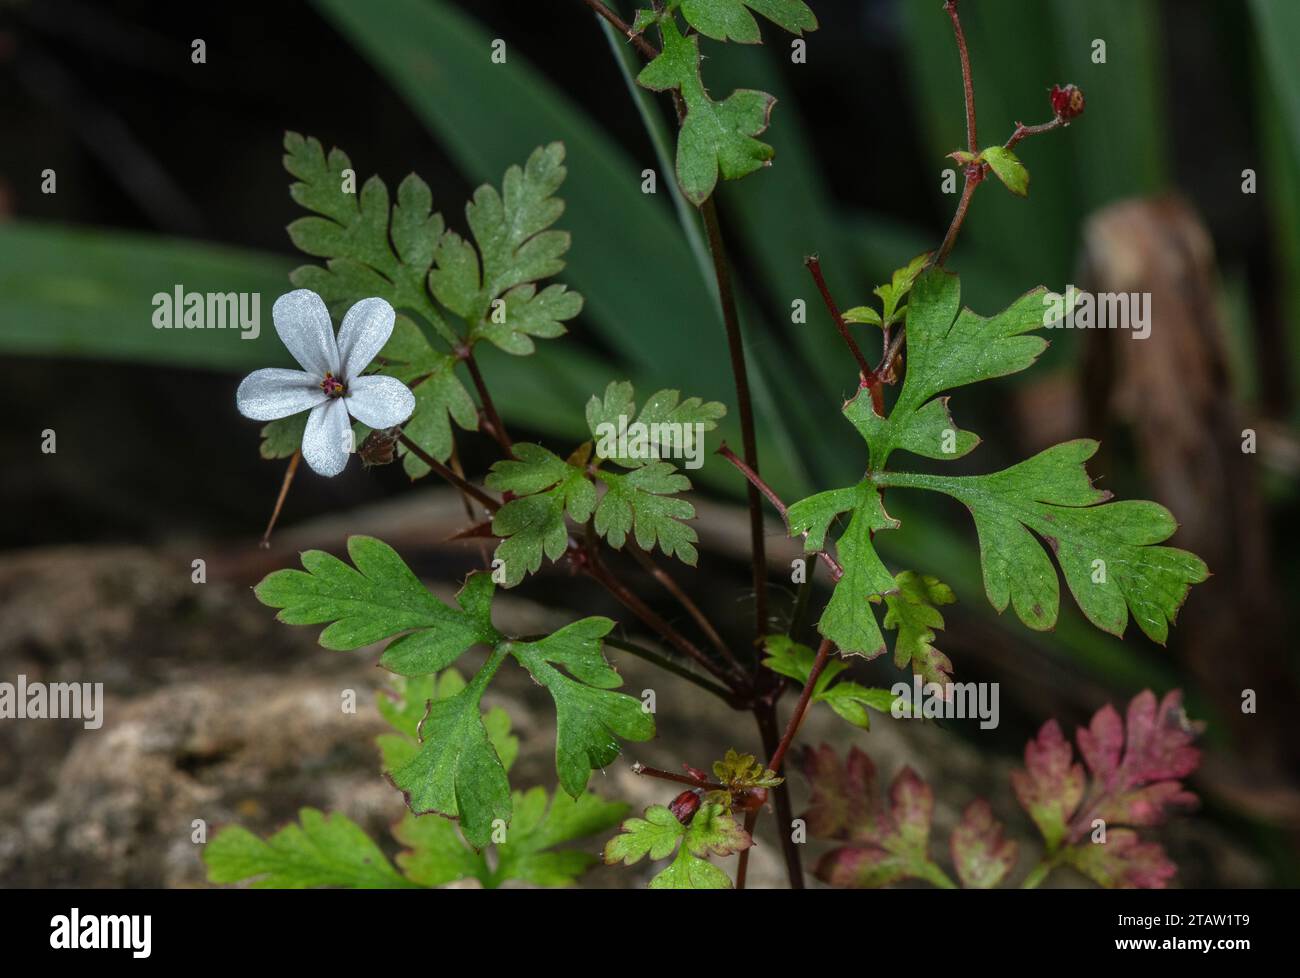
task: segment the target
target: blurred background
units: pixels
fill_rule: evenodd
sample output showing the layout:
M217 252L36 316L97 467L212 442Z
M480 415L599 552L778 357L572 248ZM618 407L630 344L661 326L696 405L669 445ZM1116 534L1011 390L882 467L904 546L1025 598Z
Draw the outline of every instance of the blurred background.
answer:
M583 404L612 378L735 404L726 350L696 225L664 174L666 101L628 88L635 56L579 0L373 0L278 3L0 2L0 348L7 408L0 426L0 678L105 681L109 720L96 736L74 724L0 722L0 882L23 885L190 885L202 880L188 825L195 816L270 831L303 804L345 808L379 826L395 818L392 791L377 778L370 720L339 720L339 682L375 691L373 657L323 652L311 634L277 625L246 588L309 545L339 551L347 532L375 532L395 545L441 594L479 561L478 548L446 541L464 522L457 501L430 481L411 486L396 465L330 479L300 473L270 551L257 549L285 464L258 458L258 427L234 411L242 373L287 359L270 325L269 307L302 259L283 229L301 213L288 196L281 142L287 129L349 154L360 178L419 172L451 226L464 230L463 206L540 143L566 143L563 227L574 236L567 270L559 278L587 297L569 335L531 357L484 356L487 381L516 437L565 453L583 437ZM1151 293L1152 336L1061 331L1035 370L961 392L953 403L985 445L956 465L990 472L1066 437L1097 436L1104 443L1089 470L1120 497L1154 498L1171 507L1182 526L1174 542L1204 556L1215 575L1194 589L1166 648L1092 629L1064 600L1059 628L1039 635L987 606L967 514L944 499L890 498L904 529L880 541L889 566L937 574L955 588L941 643L960 679L1002 683L1002 726L861 732L830 722L809 728L865 748L882 768L911 762L935 780L942 806L990 798L1026 837L1005 778L1025 740L1050 716L1068 729L1144 688L1185 689L1210 751L1194 783L1203 811L1157 833L1194 886L1294 885L1300 880L1294 544L1300 514L1300 5L1289 0L971 0L963 6L984 142L1004 141L1018 122L1046 122L1053 83L1076 83L1087 98L1085 116L1019 148L1033 179L1029 200L981 187L949 266L963 275L964 302L987 316L1035 285ZM791 64L789 37L763 22L766 45L706 44L705 81L716 99L738 86L775 93L773 165L718 194L752 361L764 475L786 499L857 480L866 447L837 411L857 382L802 259L817 252L841 308L870 300L872 286L942 238L957 196L942 193L945 154L965 144L959 63L939 0L817 0L806 63ZM698 472L701 568L672 571L740 649L748 641L747 545L738 476L718 459ZM758 748L744 718L670 681L620 661L631 682L671 682L675 705L661 711L659 740L636 755L665 767ZM262 335L247 342L234 331L192 332L151 328L152 296L179 286L262 294ZM619 609L552 568L509 595L502 614L541 622ZM518 777L551 778L549 716L525 683L501 693L526 736ZM661 792L615 772L599 791L666 802ZM459 440L470 474L496 459L488 438ZM886 685L897 678L886 659L854 668L860 681ZM788 576L783 534L773 521L773 581ZM658 194L642 194L642 170L659 170ZM191 582L191 560L207 561L207 584ZM808 302L807 324L791 324L792 302ZM1242 713L1243 690L1258 693L1258 712ZM506 41L507 62L490 60L492 41Z

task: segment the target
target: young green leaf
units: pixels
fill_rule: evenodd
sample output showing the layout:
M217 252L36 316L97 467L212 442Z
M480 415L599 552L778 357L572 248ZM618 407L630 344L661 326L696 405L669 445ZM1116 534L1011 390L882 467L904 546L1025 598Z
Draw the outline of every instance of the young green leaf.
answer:
M565 553L569 536L564 514L583 525L595 510L596 491L583 467L565 461L539 445L518 442L512 448L514 459L494 463L485 482L489 488L517 496L502 507L493 518L492 532L502 539L494 555L504 571L504 586L512 587L539 569L544 555L554 562Z
M933 576L904 571L895 577L899 593L884 597L887 609L884 621L884 627L897 629L898 633L895 643L894 662L900 669L909 667L926 683L946 684L951 680L952 664L949 658L931 644L935 638L934 629L944 627L944 620L937 607L955 602L956 598L951 589Z
M640 549L649 551L658 546L664 553L692 566L697 562L698 554L694 545L698 539L697 532L683 521L693 519L696 512L692 504L674 495L691 487L690 481L667 462L651 462L624 475L602 471L596 474L607 490L596 506L594 528L615 549L622 548L630 531Z
M864 729L871 728L868 708L885 713L890 713L895 697L889 689L869 688L848 680L836 682L836 678L849 667L842 659L832 658L827 662L814 687L812 703L823 702L847 722ZM761 661L764 666L801 684L806 684L816 655L811 648L795 642L788 635L768 635L764 639L767 656Z
M722 102L715 102L708 94L701 78L698 39L695 35L683 37L673 16L666 16L659 21L663 39L662 53L643 69L637 79L638 85L654 91L679 90L687 111L679 133L676 160L677 178L684 195L699 207L712 193L719 175L726 179L738 179L755 171L771 160L774 154L772 147L754 138L766 129L775 99L767 93L751 90L737 90Z
M892 325L903 318L906 308L902 303L929 259L931 253L927 252L916 257L905 266L894 271L890 282L873 289L874 294L882 301L882 312L878 312L872 307L858 306L845 311L842 317L846 322L863 323L884 327Z
M740 754L729 747L723 759L714 763L713 772L718 781L734 790L742 790L755 787L772 788L782 783L784 779L758 761L753 754Z
M884 323L880 313L870 306L857 306L845 310L842 317L845 322L851 323L872 325L883 327Z
M327 815L313 808L303 808L299 814L300 821L286 826L264 841L240 826L224 827L206 846L202 855L212 883L233 883L249 880L254 888L297 889L320 887L363 888L399 888L417 885L397 872L376 845L359 826L340 813Z
M683 825L666 806L654 805L646 809L643 818L632 818L623 823L620 834L609 840L604 851L604 861L611 865L621 862L630 866L647 856L652 860L660 860L678 850L672 863L651 880L650 888L683 889L729 889L733 885L726 873L708 861L708 855L726 856L743 851L753 844L749 835L732 816L725 813L719 804L705 802L695 813L688 825Z
M981 153L979 159L986 163L1011 192L1022 197L1027 197L1030 177L1027 170L1013 152L1000 146L994 146L986 149Z
M1021 621L1033 629L1051 629L1057 618L1059 599L1058 577L1038 538L1051 548L1079 607L1095 626L1118 637L1124 633L1130 609L1141 630L1154 641L1162 643L1191 585L1207 579L1207 566L1193 554L1175 548L1155 546L1173 534L1177 525L1168 510L1154 502L1124 501L1101 505L1111 494L1093 487L1083 463L1097 451L1097 442L1084 439L1060 444L1001 472L980 476L951 477L880 472L876 485L921 488L944 493L964 502L973 516L979 538L986 591L991 604L1000 612L1012 603Z
M681 400L679 390L661 390L652 395L637 415L632 384L625 382L610 382L603 397L593 395L586 406L586 418L597 458L632 470L660 459L687 457L693 452L702 452L702 433L716 429L717 423L726 413L726 407L718 402L705 402L696 396Z
M907 370L900 394L887 419L875 413L869 397L858 394L845 405L844 414L869 444L871 470L882 470L897 448L928 458L948 461L966 455L980 442L975 434L957 428L948 411L947 398L935 398L945 390L1018 372L1032 365L1047 344L1041 337L1025 335L1043 327L1058 297L1041 288L1029 292L996 316L986 319L960 307L960 283L958 277L936 268L919 275L911 289L907 315Z

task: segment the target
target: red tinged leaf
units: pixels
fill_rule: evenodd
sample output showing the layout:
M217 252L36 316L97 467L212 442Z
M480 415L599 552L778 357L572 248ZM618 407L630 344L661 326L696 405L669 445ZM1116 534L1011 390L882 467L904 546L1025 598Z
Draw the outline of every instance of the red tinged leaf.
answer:
M1177 780L1195 771L1201 754L1191 743L1204 725L1190 722L1183 710L1180 691L1174 690L1158 701L1152 691L1141 692L1130 702L1125 722L1109 704L1096 712L1087 728L1077 730L1077 744L1090 776L1085 801L1083 768L1073 762L1073 752L1054 721L1044 725L1038 737L1025 748L1026 770L1013 772L1012 781L1018 799L1042 832L1049 854L1060 852L1061 858L1105 887L1163 887L1176 870L1158 843L1144 843L1128 828L1159 825L1176 809L1194 807L1198 799ZM1092 835L1099 822L1105 828L1107 843L1092 843Z
M867 754L853 747L843 764L830 746L823 744L818 749L806 748L800 762L814 790L805 819L813 836L837 839L849 842L821 856L814 875L832 886L852 888L878 888L908 878L924 879L944 887L952 885L939 867L929 860L928 847L934 804L932 789L909 768L902 769L891 784L887 808L882 808L875 794L875 770Z
M1108 705L1097 712L1088 727L1077 731L1077 743L1093 779L1090 815L1111 824L1145 826L1161 824L1173 809L1195 807L1198 799L1176 780L1193 772L1199 763L1201 751L1190 745L1203 725L1191 723L1183 710L1180 691L1171 691L1158 703L1153 692L1143 691L1129 703L1127 723L1122 723L1116 710Z
M1108 831L1106 843L1083 842L1067 849L1067 861L1075 868L1102 886L1108 888L1124 888L1163 889L1176 873L1176 867L1167 857L1161 845L1150 842L1142 842L1136 832L1122 828Z
M1083 797L1085 777L1081 766L1073 762L1073 752L1055 720L1049 720L1041 729L1037 737L1025 746L1025 770L1012 772L1011 781L1018 800L1040 830L1050 850L1055 848L1066 836L1070 821Z
M827 839L849 839L850 830L867 823L870 802L875 792L875 768L869 757L856 747L851 748L844 764L830 745L822 744L819 748L806 747L801 758L801 767L813 789L810 807L804 817L809 831L815 837Z
M961 821L953 831L950 841L951 855L962 883L966 888L985 889L996 887L1007 875L1016 864L1019 848L1015 841L1004 839L1003 825L994 818L990 806L982 799L977 799L966 808Z

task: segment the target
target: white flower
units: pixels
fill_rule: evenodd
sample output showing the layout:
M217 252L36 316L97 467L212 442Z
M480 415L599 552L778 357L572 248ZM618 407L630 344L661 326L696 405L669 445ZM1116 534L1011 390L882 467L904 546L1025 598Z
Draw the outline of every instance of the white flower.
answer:
M302 456L313 470L323 476L336 476L346 466L351 440L349 416L374 429L390 428L407 420L415 409L415 397L403 383L390 376L361 374L386 343L394 328L395 314L391 305L381 298L366 298L354 304L345 315L336 339L326 304L315 292L301 288L277 298L272 310L275 329L287 349L304 369L265 368L251 373L239 386L236 397L239 412L252 420L271 421L310 410L302 442Z

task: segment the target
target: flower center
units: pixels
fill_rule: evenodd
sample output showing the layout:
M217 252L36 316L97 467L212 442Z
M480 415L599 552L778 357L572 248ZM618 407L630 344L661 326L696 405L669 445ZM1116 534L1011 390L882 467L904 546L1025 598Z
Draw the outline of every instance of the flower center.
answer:
M320 386L323 392L330 398L335 398L345 396L347 392L346 386L337 378L332 373L327 372Z

